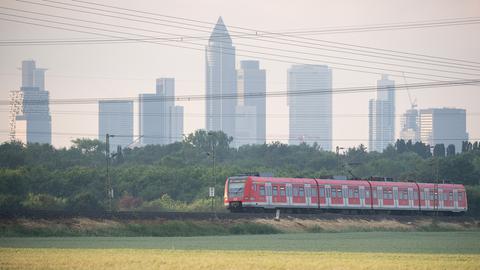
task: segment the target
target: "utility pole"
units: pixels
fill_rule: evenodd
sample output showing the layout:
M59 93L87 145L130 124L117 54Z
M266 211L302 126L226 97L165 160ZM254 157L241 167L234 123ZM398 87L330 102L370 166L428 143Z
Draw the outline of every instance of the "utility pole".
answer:
M112 211L113 195L113 191L111 183L110 175L109 170L111 156L110 153L110 144L109 140L111 137L115 137L115 135L112 135L107 133L106 136L106 171L107 175L106 186L106 194L108 202L109 211Z
M215 150L214 133L210 131L208 134L210 136L210 140L212 149L211 158L212 156L212 177L213 175L212 182L212 186L209 190L209 195L211 198L211 209L214 214L216 214L215 207L214 209L215 191L216 182L215 173Z
M339 176L340 172L340 161L339 150L343 150L345 148L337 146L336 147L337 164L337 173Z

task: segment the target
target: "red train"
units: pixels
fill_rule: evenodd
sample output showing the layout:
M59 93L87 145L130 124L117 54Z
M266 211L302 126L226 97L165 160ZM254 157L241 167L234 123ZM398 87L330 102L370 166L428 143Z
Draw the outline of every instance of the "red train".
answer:
M425 183L358 180L341 180L306 178L284 178L249 176L236 176L227 178L225 186L224 204L231 212L238 211L263 209L316 210L320 209L327 210L333 209L346 210L389 210L400 211L445 212L458 213L467 211L467 199L464 186L459 184L441 184Z

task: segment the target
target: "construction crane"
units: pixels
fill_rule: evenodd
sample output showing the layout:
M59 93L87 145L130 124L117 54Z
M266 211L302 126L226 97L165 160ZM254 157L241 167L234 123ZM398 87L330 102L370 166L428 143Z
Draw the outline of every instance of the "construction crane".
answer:
M411 106L411 108L412 110L416 108L417 106L417 102L416 98L412 102L412 99L408 86L405 74L406 73L402 72L404 80L406 91L407 89L407 92Z

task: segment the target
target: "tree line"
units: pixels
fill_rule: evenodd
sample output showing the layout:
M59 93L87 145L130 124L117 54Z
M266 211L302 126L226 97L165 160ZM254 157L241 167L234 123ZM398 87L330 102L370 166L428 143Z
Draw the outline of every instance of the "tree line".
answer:
M390 177L397 181L414 181L448 183L460 183L469 186L470 197L480 197L479 183L480 179L480 142L464 142L460 154L449 146L436 145L432 151L430 146L420 142L413 143L400 140L386 148L382 153L366 151L365 146L352 147L338 153L322 150L319 145L288 145L278 142L259 145L247 145L236 148L230 146L233 139L220 132L209 132L199 130L187 136L183 141L167 145L149 145L139 148L119 149L111 159L109 172L114 195L114 209L166 209L201 210L209 208L208 186L216 185L216 200L220 208L225 180L228 176L250 172L267 172L280 177L330 177L334 175L347 175L352 178L363 179L375 176ZM98 140L80 138L73 141L70 148L56 148L46 144L23 144L19 142L7 142L0 145L0 209L5 212L24 208L31 209L53 209L78 211L85 210L101 210L107 207L106 192L107 175L106 168L105 144Z

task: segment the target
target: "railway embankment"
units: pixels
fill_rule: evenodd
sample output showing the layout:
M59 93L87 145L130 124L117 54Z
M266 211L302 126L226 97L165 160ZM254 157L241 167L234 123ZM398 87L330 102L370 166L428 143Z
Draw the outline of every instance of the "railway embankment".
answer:
M224 216L216 217L209 216L204 219L194 218L170 219L161 217L145 219L94 218L84 217L50 218L35 218L21 217L0 219L0 237L20 237L24 236L33 237L68 236L196 236L219 235L257 234L300 233L332 233L355 232L396 231L408 232L421 231L480 231L480 219L467 217L435 217L401 216L362 216L328 215L324 216L304 215L286 215L277 220L272 217L261 215L246 215L242 217L235 214L232 219Z

